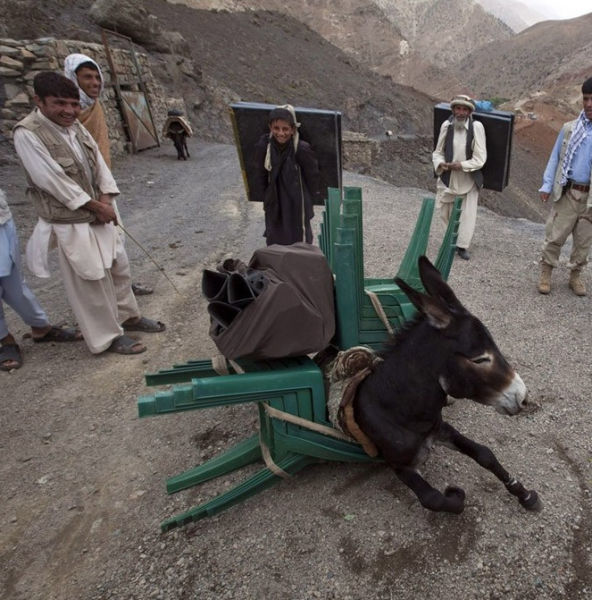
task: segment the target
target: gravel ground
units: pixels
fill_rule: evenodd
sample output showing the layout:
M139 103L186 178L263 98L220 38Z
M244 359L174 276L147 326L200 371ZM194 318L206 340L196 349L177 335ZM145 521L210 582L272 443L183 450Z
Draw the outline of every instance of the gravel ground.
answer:
M591 440L590 297L577 298L568 290L566 266L556 270L552 295L544 297L536 293L537 257L543 233L542 225L480 210L471 261L455 261L449 280L462 302L484 321L529 388L531 409L510 418L462 399L446 410L446 418L461 431L491 447L508 470L540 494L545 510L535 514L524 511L495 478L463 456L438 447L423 470L427 479L442 490L450 482L466 489L467 507L461 516L427 513L387 467L328 463L311 466L294 477L221 514L163 535L158 523L224 491L254 470L254 466L170 497L165 494L164 481L254 433L257 411L250 404L139 420L136 399L147 392L142 373L211 354L215 349L207 334L205 303L199 292L201 271L229 253L246 260L261 241L261 207L247 204L234 148L192 140L190 162L175 162L173 146L148 151L122 161L114 170L123 191L120 207L126 226L160 263L179 289L178 295L132 242L128 244L135 279L155 286L155 294L139 299L145 314L167 322L167 333L144 337L149 351L137 357L91 356L82 344L37 346L23 339L25 366L11 374L1 373L0 461L0 596L3 600L290 599L383 600L591 598ZM370 277L395 273L425 191L390 185L346 172L345 184L362 187L364 195L366 272ZM9 196L23 242L34 224L30 207L23 202L23 176L15 165L3 166L3 185ZM72 323L57 271L51 281L30 281L54 321ZM27 330L11 311L8 320L19 339ZM431 258L444 229L435 218Z

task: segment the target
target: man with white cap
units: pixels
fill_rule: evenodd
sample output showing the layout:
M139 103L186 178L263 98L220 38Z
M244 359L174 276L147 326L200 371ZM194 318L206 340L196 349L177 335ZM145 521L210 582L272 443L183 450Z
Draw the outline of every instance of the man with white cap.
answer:
M457 241L457 253L463 260L469 260L470 256L468 251L475 229L479 191L483 183L483 176L481 170L487 160L486 139L483 125L471 117L476 105L468 95L457 95L450 102L452 113L451 117L442 123L436 147L432 156L434 170L438 177L436 199L436 204L443 220L448 223L455 197L462 197L462 208Z

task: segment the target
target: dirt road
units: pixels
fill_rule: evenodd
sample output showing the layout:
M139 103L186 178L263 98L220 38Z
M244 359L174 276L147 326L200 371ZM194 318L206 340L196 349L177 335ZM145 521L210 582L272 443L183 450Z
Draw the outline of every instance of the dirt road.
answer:
M158 527L162 520L202 502L243 479L250 468L170 497L164 491L165 480L254 433L256 409L246 405L139 420L136 403L139 395L155 391L143 387L143 373L212 354L204 303L200 295L201 269L228 253L246 260L261 241L261 207L246 203L234 148L192 141L190 162L176 162L172 145L125 159L114 171L123 191L120 206L125 225L165 269L181 292L179 296L144 255L128 241L134 278L156 287L154 295L139 298L145 315L166 321L167 332L143 337L149 351L136 357L91 356L82 344L45 346L22 340L26 365L11 374L0 373L0 520L0 596L1 600L291 599L381 600L587 598L592 594L591 436L590 297L577 298L568 291L566 268L557 269L553 294L543 298L534 290L542 226L480 210L472 260L454 262L450 281L462 301L487 324L502 349L530 388L531 411L511 419L463 400L446 409L446 416L459 430L492 447L507 468L540 494L546 508L539 514L526 513L492 476L464 458L442 448L435 451L423 473L439 489L452 482L467 492L467 508L460 517L427 513L386 467L326 464L310 467L293 478L219 515L162 536ZM347 173L345 183L363 187L365 203L366 269L370 276L395 272L424 193ZM24 244L35 220L22 198L23 180L17 167L3 167L3 181ZM73 323L56 270L51 281L30 281L53 320ZM11 312L8 321L19 338L27 331ZM443 232L440 222L433 223L436 243Z

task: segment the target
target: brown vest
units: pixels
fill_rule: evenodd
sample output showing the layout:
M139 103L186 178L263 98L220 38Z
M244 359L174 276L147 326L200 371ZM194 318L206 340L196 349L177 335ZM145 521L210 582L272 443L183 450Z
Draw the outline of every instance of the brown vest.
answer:
M82 125L77 121L71 126L75 128L76 138L80 145L89 164L92 175L92 181L88 180L84 167L66 141L38 116L37 111L33 111L22 120L16 124L13 131L19 127L23 127L33 132L46 147L52 158L61 166L65 173L69 177L85 191L91 198L97 200L99 193L96 183L97 179L97 162L95 146L90 135ZM38 216L51 223L91 223L95 221L95 213L83 207L71 210L54 197L37 186L27 172L27 197L32 200Z

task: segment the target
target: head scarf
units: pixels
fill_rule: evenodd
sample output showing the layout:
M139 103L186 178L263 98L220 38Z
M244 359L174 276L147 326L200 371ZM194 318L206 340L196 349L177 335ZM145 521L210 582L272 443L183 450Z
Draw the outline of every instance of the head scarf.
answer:
M80 87L77 80L76 71L82 63L91 62L98 70L101 81L101 85L100 94L102 94L104 87L104 79L99 65L91 58L86 55L78 53L74 53L67 56L64 63L64 72L65 76L76 84L79 89L80 95L80 100L81 108L84 110L88 108L94 104L95 100L89 97Z

